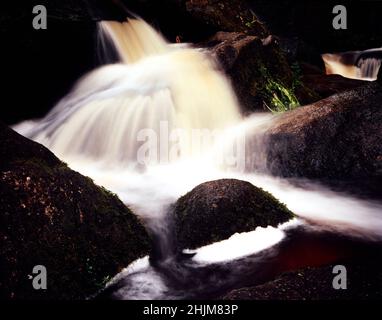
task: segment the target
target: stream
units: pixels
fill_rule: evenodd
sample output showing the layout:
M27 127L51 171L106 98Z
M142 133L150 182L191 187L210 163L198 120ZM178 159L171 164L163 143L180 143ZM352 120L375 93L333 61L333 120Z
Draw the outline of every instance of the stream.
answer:
M15 126L16 131L43 144L74 169L115 193L139 216L153 239L153 255L135 261L108 283L95 299L212 299L221 297L232 289L264 283L287 271L295 270L308 266L320 266L362 253L365 247L372 245L381 246L382 230L382 203L375 200L361 199L304 179L289 180L267 175L263 155L264 148L271 147L262 145L261 133L269 127L277 116L266 114L255 114L247 117L241 116L240 107L229 82L204 51L183 45L168 44L151 26L137 18L131 18L124 22L100 22L99 27L103 50L118 51L120 63L102 66L80 79L70 93L65 97L42 119L26 121ZM229 239L194 250L176 252L170 207L180 197L201 183L222 178L233 178L247 181L269 192L296 214L296 218L277 227L257 228L251 232L232 235Z

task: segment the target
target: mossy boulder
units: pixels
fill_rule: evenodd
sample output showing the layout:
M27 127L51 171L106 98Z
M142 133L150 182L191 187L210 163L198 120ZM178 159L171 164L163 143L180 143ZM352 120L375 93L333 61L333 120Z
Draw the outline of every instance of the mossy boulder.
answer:
M91 180L70 169L43 146L21 136L4 125L0 124L0 273L0 297L18 299L83 299L97 292L109 279L134 260L149 253L149 239L144 228L136 217L115 195L96 185ZM34 290L32 286L32 268L37 265L44 265L47 270L47 290Z
M306 88L301 80L302 75L298 64L290 65L285 55L281 49L277 37L269 36L265 39L260 37L234 32L219 32L202 45L208 48L230 79L240 102L245 112L250 112L254 110L263 110L284 111L296 108L297 106L318 100L319 98L313 91Z
M266 150L264 158L266 163L258 166L262 168L266 167L269 173L286 177L303 177L320 179L327 178L340 180L349 179L362 179L366 181L375 178L382 182L382 110L381 106L382 96L382 86L376 82L358 88L333 95L327 98L284 114L275 119L271 126L264 135L263 142Z
M174 216L177 241L179 249L188 248L192 249L229 238L232 234L243 232L248 232L253 230L257 227L275 226L292 218L293 214L282 204L270 194L248 182L234 179L222 179L220 180L206 182L199 185L178 200L174 207Z

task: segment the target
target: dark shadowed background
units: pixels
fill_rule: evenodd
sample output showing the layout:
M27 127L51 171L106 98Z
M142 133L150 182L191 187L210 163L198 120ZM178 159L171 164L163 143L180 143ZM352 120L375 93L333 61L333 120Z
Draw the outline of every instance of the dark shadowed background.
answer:
M42 116L63 96L80 76L98 64L96 48L96 21L103 19L116 19L121 20L124 14L114 0L71 0L65 1L53 0L25 1L2 2L0 21L1 52L2 100L0 119L9 124L25 119ZM382 1L341 1L348 9L348 30L334 30L332 26L332 10L337 1L294 1L280 0L276 1L256 0L245 1L229 0L220 2L234 5L238 2L244 2L267 27L270 32L303 49L297 52L298 59L311 62L322 68L319 53L364 49L382 46L382 25L380 16L382 9ZM220 1L154 0L122 0L129 10L138 14L153 24L173 43L178 35L182 41L199 42L205 41L217 31L238 31L235 26L228 27L209 21L198 8L199 3L209 2L215 3ZM38 4L46 5L48 13L48 30L33 30L32 25L32 7Z

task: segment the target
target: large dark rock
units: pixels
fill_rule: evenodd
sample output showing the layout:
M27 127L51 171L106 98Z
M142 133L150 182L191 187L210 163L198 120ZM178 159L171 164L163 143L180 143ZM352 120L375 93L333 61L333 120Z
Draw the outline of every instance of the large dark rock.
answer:
M222 299L231 300L355 300L362 300L375 299L380 300L382 297L382 292L380 284L382 281L381 249L371 254L325 266L319 267L312 267L282 274L274 280L258 286L238 289L232 291L226 294ZM345 265L347 272L347 290L337 290L333 289L333 279L335 276L333 269L338 264Z
M291 68L284 54L280 48L277 37L272 36L262 39L260 37L237 33L219 32L203 45L209 48L211 53L217 60L230 79L241 104L246 112L247 111L266 109L278 110L283 108L292 109L296 107L300 104L305 104L320 99L313 91L306 88L301 81L301 75L298 68Z
M366 84L367 84L367 81L357 80L346 78L340 75L333 74L329 75L323 74L305 74L302 78L304 85L309 88L322 98L326 98L334 94L340 93L348 90L357 88Z
M377 83L373 83L335 95L307 106L302 107L279 116L262 137L266 148L265 157L265 164L259 165L272 174L288 177L328 178L341 179L369 178L373 177L380 180L382 176L382 86Z
M149 250L149 240L145 230L136 217L115 195L96 185L90 179L71 170L44 147L21 136L1 123L0 131L0 297L18 299L83 299L96 292L113 276L132 261L147 254ZM34 290L29 278L35 265L44 265L47 269L47 290Z
M270 194L252 185L251 183L234 179L221 179L200 184L177 201L174 208L175 226L178 246L180 249L187 248L195 248L228 238L235 233L246 232L252 231L259 226L265 227L269 225L275 226L292 218L293 214L282 204Z

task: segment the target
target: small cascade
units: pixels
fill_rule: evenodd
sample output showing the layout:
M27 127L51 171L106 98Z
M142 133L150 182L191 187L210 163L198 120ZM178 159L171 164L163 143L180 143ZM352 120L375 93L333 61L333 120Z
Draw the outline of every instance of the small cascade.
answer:
M373 81L377 79L382 59L382 48L379 48L362 51L351 51L342 53L330 54L323 54L322 58L325 64L326 74L338 74L350 79Z

